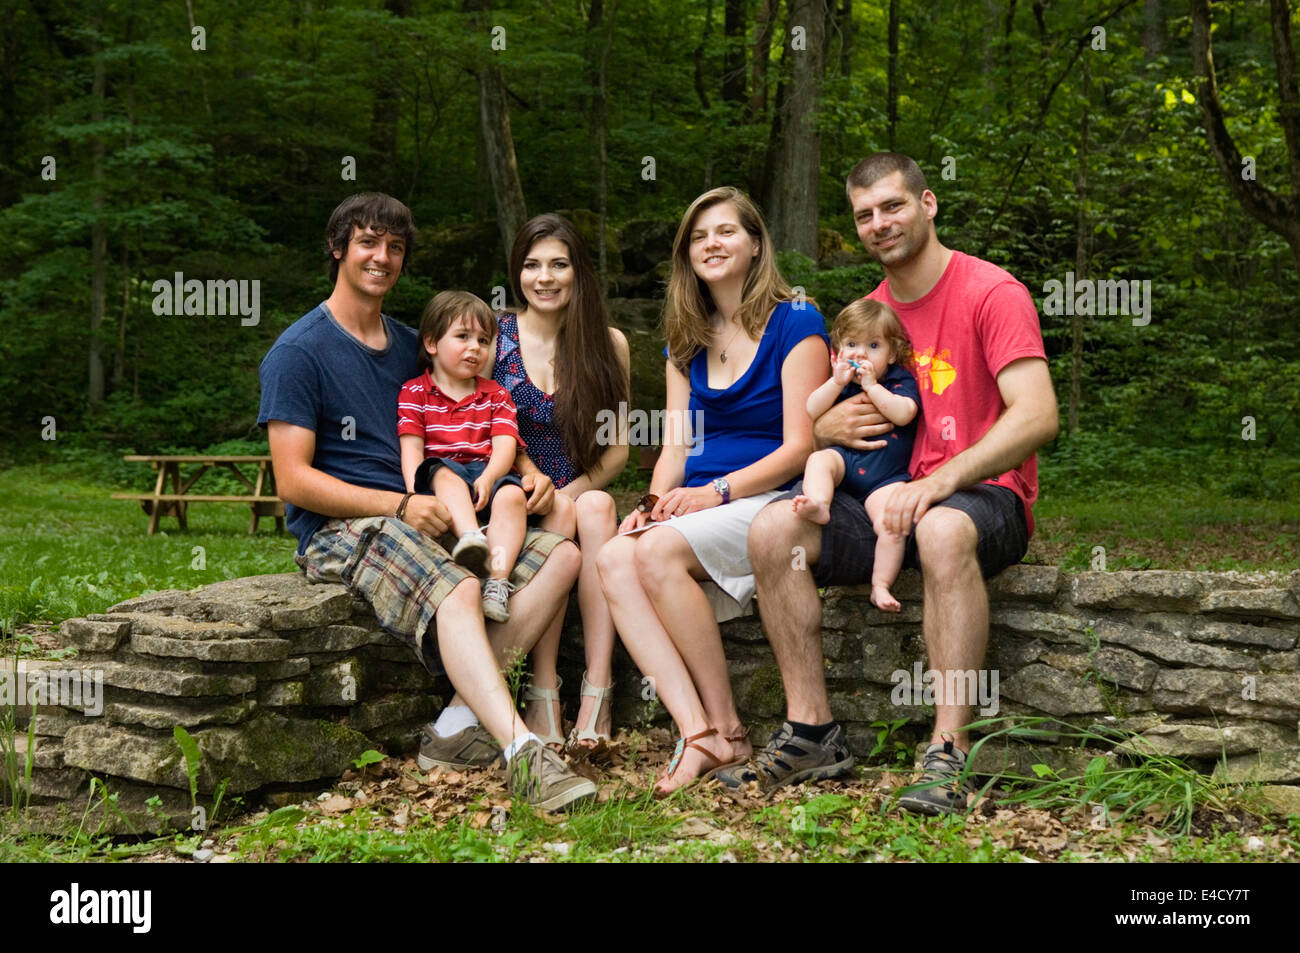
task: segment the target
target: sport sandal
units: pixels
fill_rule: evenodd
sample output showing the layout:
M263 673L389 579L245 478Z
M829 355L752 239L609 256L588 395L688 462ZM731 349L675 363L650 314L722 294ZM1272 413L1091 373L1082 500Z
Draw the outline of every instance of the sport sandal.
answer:
M557 726L554 713L554 704L560 700L559 690L563 684L563 680L557 674L557 686L553 689L536 688L530 683L524 690L524 700L526 704L532 702L545 702L548 724L548 729L547 733L534 732L548 748L553 745L564 746L565 740L561 733L562 724Z
M974 789L966 766L967 754L955 746L950 736L944 736L942 741L929 745L923 757L921 777L914 784L903 789L898 803L900 807L911 812L932 815L963 813L967 810L967 797Z
M608 744L611 739L609 734L603 734L594 730L594 725L599 719L601 708L613 695L613 683L603 688L592 685L583 672L581 696L596 698L596 709L592 721L593 728L579 730L576 722L570 732L566 744L566 752L573 758L586 759L594 761L607 759L609 753ZM586 741L594 742L590 746L580 743Z
M745 763L718 769L714 776L732 791L739 791L756 781L761 794L767 795L781 787L807 780L819 780L840 777L849 773L853 767L854 759L845 742L842 727L836 723L819 743L795 736L791 724L787 721L771 738L765 748Z

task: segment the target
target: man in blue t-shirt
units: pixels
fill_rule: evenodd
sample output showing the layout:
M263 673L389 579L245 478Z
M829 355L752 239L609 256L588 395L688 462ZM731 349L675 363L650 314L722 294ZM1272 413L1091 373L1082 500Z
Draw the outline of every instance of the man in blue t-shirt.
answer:
M397 435L397 398L403 382L417 375L418 334L381 312L383 298L398 280L416 233L409 208L385 194L363 193L348 198L335 209L326 228L333 294L284 332L262 361L259 423L267 427L279 495L286 500L289 526L299 540L296 561L311 582L342 583L373 606L382 628L405 641L432 672L445 671L457 692L440 716L420 733L420 769L487 767L503 755L510 768L511 793L546 811L595 796L596 785L574 773L523 724L499 669L562 624L569 592L579 572L581 557L571 541L532 529L509 579L513 592L511 622L484 626L478 579L453 561L438 540L449 529L450 513L437 496L405 493ZM554 491L544 474L523 478L531 512L548 512Z

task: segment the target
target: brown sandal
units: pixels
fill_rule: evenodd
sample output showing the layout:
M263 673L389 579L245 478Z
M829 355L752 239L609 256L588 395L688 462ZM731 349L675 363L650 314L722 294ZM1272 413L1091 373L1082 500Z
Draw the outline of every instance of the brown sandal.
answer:
M745 758L736 759L724 764L719 764L700 777L701 782L712 780L720 770L746 763L753 753ZM730 743L734 743L744 741L748 738L749 730L747 726L742 726L739 732L733 735L724 736L724 740Z
M679 737L672 756L665 770L657 780L664 780L670 778L679 766L682 757L688 747L698 751L712 762L711 771L717 770L721 765L719 760L712 752L695 743L701 739L719 734L714 727L689 737ZM675 793L699 782L703 778L697 777L670 792L662 792L656 787L653 791L653 797L657 800L663 800Z

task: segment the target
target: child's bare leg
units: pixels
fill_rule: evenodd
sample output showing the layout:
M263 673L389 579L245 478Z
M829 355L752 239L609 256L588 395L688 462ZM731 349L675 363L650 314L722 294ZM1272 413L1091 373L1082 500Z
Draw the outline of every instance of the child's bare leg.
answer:
M486 532L490 556L489 569L491 578L507 579L522 548L526 531L526 496L519 486L507 485L500 488L491 501L491 516Z
M845 472L844 461L840 454L830 448L813 453L807 460L803 485L803 492L792 500L794 513L804 519L819 524L827 524L830 518L829 505L835 489L843 479Z
M884 527L884 513L890 498L902 483L894 483L876 490L866 498L865 507L877 536L874 558L870 599L873 605L882 611L897 612L901 610L901 605L890 591L890 587L897 578L903 561L906 540L903 536L887 532Z
M433 489L435 494L450 511L453 530L458 537L478 528L478 521L471 495L471 488L450 468L444 466L438 468L433 477Z

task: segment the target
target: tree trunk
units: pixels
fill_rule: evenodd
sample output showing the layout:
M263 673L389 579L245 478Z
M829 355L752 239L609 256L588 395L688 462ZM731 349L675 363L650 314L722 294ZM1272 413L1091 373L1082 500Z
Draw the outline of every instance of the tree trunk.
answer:
M899 21L898 16L898 0L890 0L888 16L887 102L887 139L888 151L895 151L898 102L897 74Z
M397 166L398 132L401 102L398 86L386 70L377 70L371 86L372 108L369 136L369 149L372 165L365 178L378 189L389 194L396 194L400 191ZM399 19L409 17L412 12L411 0L386 0L384 6L388 13ZM383 50L375 49L376 59L382 58Z
M790 88L782 109L780 162L778 177L780 199L773 224L773 237L778 249L799 251L815 260L818 250L818 188L820 172L820 136L814 125L819 104L826 51L825 32L826 0L792 0L784 56L791 58Z
M1198 98L1204 118L1205 134L1210 151L1226 178L1229 191L1246 212L1286 240L1291 248L1296 268L1300 272L1300 95L1297 91L1295 59L1291 36L1289 3L1285 0L1270 0L1273 49L1276 64L1279 99L1279 119L1287 146L1292 194L1282 195L1246 176L1247 164L1227 130L1225 117L1219 97L1212 51L1211 22L1208 0L1191 0L1192 39L1191 48L1193 65L1201 79Z
M726 41L722 82L722 99L738 107L744 106L746 99L746 0L725 0L724 30Z
M97 134L92 141L92 177L94 184L92 232L92 283L88 367L88 401L93 408L103 403L105 395L105 384L102 351L101 331L106 311L107 236L104 218L104 171L105 147L102 137ZM106 84L106 68L102 50L96 40L93 54L92 107L92 120L97 124L103 122ZM102 26L102 18L97 18L96 33Z
M608 255L606 235L608 211L608 154L607 150L608 100L608 63L614 36L614 24L617 8L617 0L611 0L607 22L602 37L603 0L593 0L588 25L593 44L599 39L599 51L596 56L595 83L596 94L593 105L593 122L597 151L597 204L598 208L597 269L602 294L608 292Z
M498 224L508 270L510 250L515 236L527 220L526 208L518 171L503 80L500 70L493 65L477 70L480 110L480 125L483 135L484 148L496 203Z
M760 0L755 19L755 34L752 55L752 75L748 114L749 122L758 122L764 118L767 108L767 94L768 90L767 77L773 28L780 0Z
M1160 10L1161 4L1160 0L1145 0L1141 41L1145 55L1152 58L1157 57L1163 50L1166 38L1164 13Z
M843 79L849 79L851 75L851 59L855 29L852 17L852 0L841 0L841 5L839 13L839 20L841 35L840 64L840 74Z
M1089 132L1090 67L1088 57L1083 60L1083 106L1080 121L1080 135L1078 155L1078 178L1076 192L1077 208L1075 270L1076 279L1081 280L1088 274L1090 229L1086 210ZM1071 308L1071 357L1070 390L1067 428L1069 434L1074 435L1079 427L1081 396L1081 371L1083 348L1083 317Z

